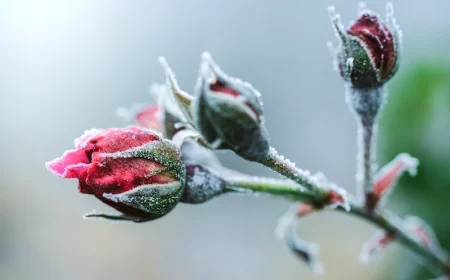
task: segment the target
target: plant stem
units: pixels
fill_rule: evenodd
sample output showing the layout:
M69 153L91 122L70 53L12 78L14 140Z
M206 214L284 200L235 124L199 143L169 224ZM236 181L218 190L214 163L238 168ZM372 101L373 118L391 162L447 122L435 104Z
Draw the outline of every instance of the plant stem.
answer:
M382 107L385 102L386 94L385 86L380 86L369 88L356 88L349 84L346 84L346 100L350 109L354 114L356 118L358 127L358 133L357 170L356 179L358 195L358 198L364 198L370 203L366 206L370 209L371 196L373 183L372 180L376 168L375 161L375 142L377 123L377 117Z
M226 181L226 187L227 191L242 192L260 193L264 193L281 197L290 201L301 201L307 203L312 203L315 197L307 190L300 185L296 184L289 180L279 180L259 177L239 176L240 177L233 178Z
M365 205L353 197L349 197L350 210L346 211L341 207L335 208L339 211L353 215L365 220L394 235L400 243L420 256L430 264L429 268L434 268L441 273L446 275L450 275L450 263L446 254L441 254L424 246L407 232L403 226L402 219L389 212L370 209L366 209ZM275 171L281 175L290 179L300 184L310 191L314 195L323 195L325 190L323 186L318 185L313 176L309 175L309 172L296 168L291 162L280 155L272 148L266 161L261 161L261 163ZM242 182L240 186L260 192L271 193L276 189L278 195L286 194L292 200L292 187L273 186L265 185L256 186L253 184L250 186L245 186L247 182ZM283 184L287 181L278 181L279 184Z
M352 198L350 200L350 205L351 209L347 212L340 208L336 209L344 213L352 214L377 226L387 232L392 233L401 244L422 258L429 264L429 268L439 275L443 274L448 275L449 271L450 263L447 257L447 255L428 248L424 246L408 233L404 228L402 219L392 213L385 211L372 211L365 208L364 205Z
M372 191L373 179L375 168L375 147L374 143L375 139L376 125L373 123L366 123L361 121L361 122L358 126L358 143L357 174L356 178L357 184L358 197L363 197L368 195Z
M312 176L310 172L306 170L302 170L296 167L294 163L287 159L283 156L278 154L278 153L274 148L270 148L267 157L259 162L261 164L269 168L283 176L292 180L300 185L304 187L310 192L315 195L317 202L319 203L328 199L329 194L325 189L321 187L318 179Z

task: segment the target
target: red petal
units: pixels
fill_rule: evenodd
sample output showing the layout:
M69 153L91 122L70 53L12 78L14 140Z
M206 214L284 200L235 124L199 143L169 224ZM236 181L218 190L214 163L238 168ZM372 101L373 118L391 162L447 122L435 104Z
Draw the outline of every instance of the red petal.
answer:
M90 162L85 150L71 150L64 153L62 157L54 159L53 161L46 163L47 169L56 175L65 178L77 178L81 172L86 170L89 166Z
M153 129L159 132L162 132L159 117L159 115L161 111L158 105L152 105L147 107L146 107L141 110L136 114L135 119L135 123L139 126L150 129Z
M239 92L233 89L218 81L217 82L210 85L210 89L214 92L231 95L235 97L237 97L241 95Z

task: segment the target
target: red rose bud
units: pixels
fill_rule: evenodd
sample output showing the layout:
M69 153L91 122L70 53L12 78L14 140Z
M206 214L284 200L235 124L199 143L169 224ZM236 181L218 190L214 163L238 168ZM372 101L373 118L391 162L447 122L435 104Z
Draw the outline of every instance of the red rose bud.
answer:
M368 264L373 257L375 257L379 252L393 241L395 240L395 236L391 233L388 233L383 230L379 230L374 233L374 234L363 246L360 255L360 262L363 264Z
M340 41L339 47L333 52L336 57L336 65L343 78L356 88L370 88L380 86L386 82L396 73L399 63L399 57L401 38L401 33L393 15L393 7L391 3L387 3L386 21L380 20L378 16L363 6L361 6L359 18L345 31L343 25L341 24L339 15L335 14L334 7L329 8L330 16L337 36Z
M175 77L175 75L164 57L160 57L159 60L162 67L165 72L166 76L166 83L169 94L174 99L182 114L182 121L190 123L192 122L192 118L191 109L190 109L193 98L190 94L181 90Z
M65 152L61 157L45 164L50 172L64 178L78 178L80 193L91 194L124 214L121 216L105 214L93 214L87 216L115 219L124 219L136 221L145 221L158 218L170 212L178 202L182 194L185 180L185 169L179 151L170 141L162 139L153 131L134 127L86 131L84 135L75 140L76 149Z
M209 54L205 53L201 67L199 80L198 80L196 97L192 105L193 111L193 119L196 128L213 148L220 149L231 149L242 157L252 161L256 161L266 156L269 149L269 144L267 132L264 126L264 120L262 112L262 105L259 92L253 88L250 84L229 76L222 71L215 63Z
M384 202L396 184L400 176L407 170L411 176L415 176L417 172L417 167L419 163L418 159L411 157L409 154L403 153L400 154L392 161L385 166L378 172L374 178L372 193L370 193L368 202L370 205L369 209L374 209L380 202Z

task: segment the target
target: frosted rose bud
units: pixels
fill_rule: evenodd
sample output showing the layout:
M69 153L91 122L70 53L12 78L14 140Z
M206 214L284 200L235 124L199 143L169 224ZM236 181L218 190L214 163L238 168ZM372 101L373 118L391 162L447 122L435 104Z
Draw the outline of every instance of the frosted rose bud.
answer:
M343 78L356 88L370 88L379 86L385 83L396 73L399 63L399 58L401 34L393 14L393 7L391 3L387 4L386 20L382 21L379 16L367 9L362 5L360 9L359 18L345 31L343 26L340 21L339 15L335 15L334 7L329 7L330 16L338 38L341 41L339 47L335 50L336 60L336 66Z
M213 148L222 149L231 149L242 157L252 161L256 161L266 156L268 152L269 148L268 134L264 125L264 120L262 108L262 103L260 99L260 93L249 84L238 79L230 77L221 70L214 62L209 54L204 53L199 78L196 90L196 96L192 105L192 111L194 123L196 128Z
M84 135L75 140L76 149L65 152L61 157L45 164L52 173L64 178L77 178L79 182L79 189L81 193L94 195L103 202L123 213L123 215L93 214L87 216L94 217L101 217L113 219L123 219L137 221L145 221L158 218L170 212L177 204L182 194L185 180L185 170L179 150L169 141L162 139L153 131L136 127L129 127L125 128L118 128L86 131Z
M205 202L217 196L226 192L226 181L223 179L226 174L224 174L225 168L220 163L218 159L212 151L201 146L197 143L191 140L185 140L181 146L181 150L186 168L186 185L185 190L181 199L182 202L195 204Z

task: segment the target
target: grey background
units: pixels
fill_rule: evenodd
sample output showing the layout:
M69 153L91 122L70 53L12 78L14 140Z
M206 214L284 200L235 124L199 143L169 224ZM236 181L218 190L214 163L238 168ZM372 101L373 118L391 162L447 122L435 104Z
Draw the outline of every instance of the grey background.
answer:
M114 115L116 107L151 101L147 88L153 82L162 82L164 77L157 61L157 56L164 55L172 66L183 89L191 92L196 79L201 51L209 50L225 71L252 83L263 95L267 125L275 147L302 167L314 171L323 171L329 178L353 191L356 147L355 123L344 102L343 82L332 69L332 61L325 44L329 40L336 42L327 13L327 5L335 5L345 24L356 17L357 1L344 0L324 1L270 1L266 0L190 1L176 0L144 1L1 1L0 6L0 128L2 132L0 139L0 279L314 279L309 269L294 258L272 235L277 219L289 206L286 202L266 197L225 196L200 206L179 205L168 217L149 223L131 224L82 220L81 215L92 210L106 211L111 210L92 197L78 194L76 181L57 178L45 170L44 163L62 154L85 129L110 127L124 125ZM362 222L338 214L322 213L305 219L300 231L304 238L321 244L321 258L326 267L325 279L374 279L384 270L396 264L384 258L367 267L360 267L357 260L361 244L371 235L373 228ZM410 1L394 1L396 17L404 33L403 65L398 75L420 57L450 60L450 17L450 0ZM272 172L254 164L247 163L230 153L220 155L225 165L257 175L276 176ZM369 8L384 14L384 1L368 1ZM400 248L395 246L386 251L393 253Z

